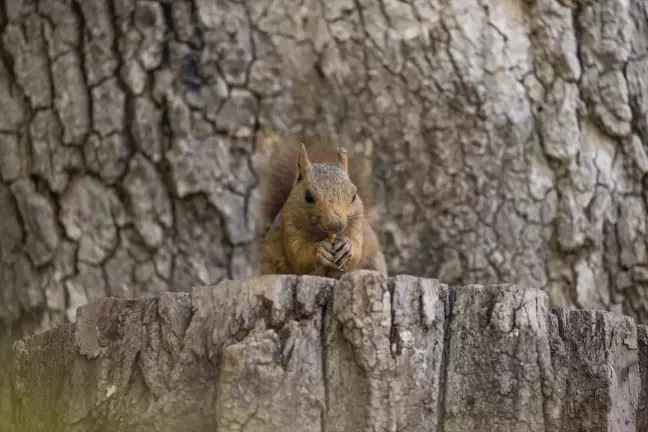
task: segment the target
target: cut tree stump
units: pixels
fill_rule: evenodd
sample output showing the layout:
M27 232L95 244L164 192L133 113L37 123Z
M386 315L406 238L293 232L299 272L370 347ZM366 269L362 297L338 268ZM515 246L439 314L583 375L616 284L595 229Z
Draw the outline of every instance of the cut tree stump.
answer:
M18 341L13 346L12 376L14 432L52 432L293 431L297 432L418 431L460 432L473 431L613 431L624 432L645 431L648 420L648 329L626 316L598 310L551 310L544 291L505 285L451 287L434 280L403 275L387 278L370 271L355 271L338 280L316 277L266 276L195 288L192 293L165 293L160 296L134 299L103 298L78 309L76 321Z

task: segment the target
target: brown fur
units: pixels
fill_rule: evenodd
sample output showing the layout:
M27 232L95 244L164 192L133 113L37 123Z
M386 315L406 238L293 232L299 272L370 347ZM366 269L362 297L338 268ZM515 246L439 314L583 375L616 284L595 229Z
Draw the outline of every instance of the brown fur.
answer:
M308 143L307 156L300 153L300 143L291 140L277 141L270 150L270 156L258 171L260 175L261 201L261 216L263 220L265 234L263 244L261 274L307 274L339 278L344 272L322 265L317 256L318 245L327 239L327 233L338 232L341 239L348 239L352 247L351 258L344 267L345 272L361 268L375 270L387 275L386 264L376 235L365 215L366 209L371 200L368 176L364 175L362 159L338 155L338 150L332 141L322 140ZM305 190L311 190L316 198L316 203L308 204L305 200ZM301 181L297 183L298 171L303 174ZM356 201L351 197L357 192Z
M292 189L297 172L297 157L301 143L294 139L287 138L273 137L273 142L269 146L269 156L257 170L260 178L260 214L266 224L271 224L285 203ZM370 178L365 174L362 157L350 157L348 163L348 170L351 181L355 184L366 211L373 206ZM309 158L311 163L335 163L337 156L337 146L331 139L321 138L317 140L312 140L305 143Z

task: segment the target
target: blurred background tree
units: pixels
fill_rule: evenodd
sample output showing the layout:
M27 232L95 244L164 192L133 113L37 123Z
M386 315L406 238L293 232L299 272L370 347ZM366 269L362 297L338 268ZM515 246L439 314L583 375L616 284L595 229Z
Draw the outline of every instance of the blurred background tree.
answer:
M166 290L187 291L193 286L256 275L258 258L255 253L257 187L254 167L285 134L304 138L332 132L357 157L366 157L374 182L381 239L391 274L407 273L457 284L508 282L546 290L555 306L608 309L648 322L645 174L648 170L648 73L646 3L639 0L586 2L537 1L353 0L318 1L258 0L133 1L6 0L0 7L0 362L7 366L11 340L73 320L78 306L103 296L155 295ZM0 373L0 418L6 414L7 375Z

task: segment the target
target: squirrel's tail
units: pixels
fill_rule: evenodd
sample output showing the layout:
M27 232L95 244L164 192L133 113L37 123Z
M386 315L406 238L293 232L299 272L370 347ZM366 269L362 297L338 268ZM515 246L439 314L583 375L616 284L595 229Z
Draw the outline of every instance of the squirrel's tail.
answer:
M291 192L296 175L297 167L297 157L301 142L295 139L276 135L268 135L263 140L261 154L265 154L264 160L259 163L256 169L259 176L260 194L260 214L262 221L262 225L269 226L280 211ZM348 170L351 181L356 185L359 195L363 202L366 213L370 213L373 207L371 188L371 176L364 155L354 154L349 150ZM304 141L309 159L312 163L336 163L338 145L333 138L320 138Z

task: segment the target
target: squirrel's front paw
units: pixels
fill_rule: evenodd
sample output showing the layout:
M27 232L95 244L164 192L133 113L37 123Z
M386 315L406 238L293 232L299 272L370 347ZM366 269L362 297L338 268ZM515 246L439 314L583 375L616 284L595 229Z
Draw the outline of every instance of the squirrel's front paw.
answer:
M334 245L331 245L328 239L319 243L317 250L317 256L321 264L326 267L330 267L338 270L342 270L339 266L334 263L335 257L334 251L335 253Z
M341 239L332 245L329 240L325 240L320 243L317 250L317 255L322 265L336 269L340 271L344 271L344 265L353 257L352 245L351 241L347 237Z
M344 265L348 263L351 259L353 255L352 244L348 237L345 237L342 239L333 246L333 250L334 254L333 263L343 270Z

